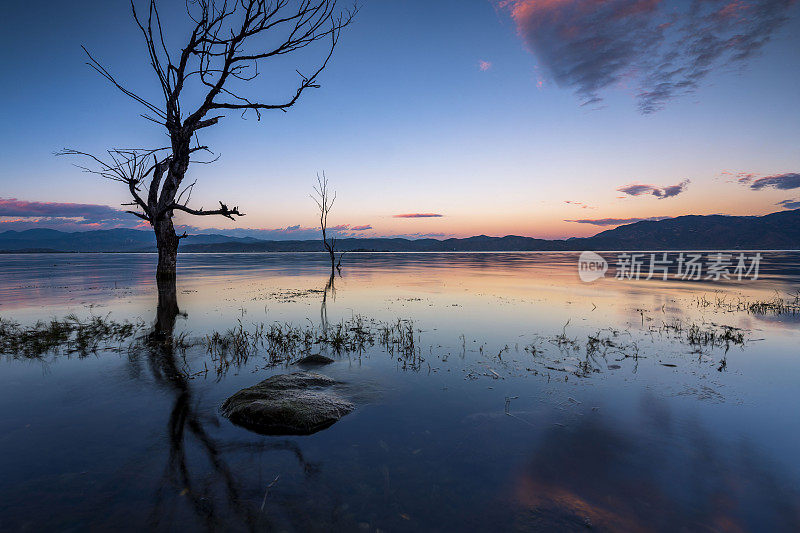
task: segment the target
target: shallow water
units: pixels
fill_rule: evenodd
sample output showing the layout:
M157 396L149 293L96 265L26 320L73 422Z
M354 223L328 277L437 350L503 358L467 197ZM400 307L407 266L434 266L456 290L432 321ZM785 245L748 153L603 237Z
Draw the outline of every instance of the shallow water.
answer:
M575 253L346 254L343 275L327 293L328 267L322 254L184 254L180 259L177 293L180 310L174 336L198 340L210 332L277 322L310 329L359 317L383 323L412 320L415 333L414 355L390 353L377 342L357 352L322 351L338 360L321 371L340 381L357 409L326 430L307 437L265 437L233 425L217 411L226 397L271 375L297 369L258 353L218 374L203 343L170 354L146 349L103 349L89 355L53 353L34 359L6 354L0 365L0 530L162 529L432 531L585 529L589 525L600 530L800 530L800 422L798 418L800 315L750 313L737 303L782 298L791 302L800 288L800 253L766 253L759 280L706 282L604 279L584 284L578 278ZM108 315L115 320L143 321L145 333L156 317L155 257L147 254L0 255L0 317L28 324L50 317ZM692 324L702 332L741 331L743 340L701 344L686 339Z

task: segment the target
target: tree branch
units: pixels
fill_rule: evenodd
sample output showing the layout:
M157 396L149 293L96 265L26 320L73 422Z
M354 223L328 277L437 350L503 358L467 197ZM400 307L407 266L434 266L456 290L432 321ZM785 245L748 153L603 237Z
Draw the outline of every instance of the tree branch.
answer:
M239 212L238 207L228 208L227 205L220 201L220 209L214 210L204 210L202 207L198 210L192 209L184 205L176 203L170 204L167 208L167 210L175 210L185 212L192 215L201 216L205 216L218 215L223 216L232 220L235 220L234 216L245 216L245 214Z

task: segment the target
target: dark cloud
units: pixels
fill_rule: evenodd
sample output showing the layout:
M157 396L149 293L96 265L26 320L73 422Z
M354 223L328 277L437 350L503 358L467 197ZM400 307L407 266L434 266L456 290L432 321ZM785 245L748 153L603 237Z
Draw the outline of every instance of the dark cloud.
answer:
M510 13L519 33L543 67L560 86L573 88L586 105L600 103L602 91L615 84L632 85L635 89L640 111L645 114L660 110L671 98L694 91L711 71L722 66L743 63L758 53L774 34L788 19L794 0L694 0L680 4L663 0L498 0L498 5Z
M123 213L118 210L105 205L45 202L32 202L20 200L13 198L0 198L0 216L7 217L15 217L78 218L94 222L115 219L120 219Z
M685 191L691 181L687 179L678 184L670 186L662 187L646 184L632 184L618 188L617 190L631 196L638 196L646 194L652 195L660 199L670 198L676 196Z
M667 219L672 217L650 217L646 218L613 218L591 219L565 220L565 222L570 222L600 226L616 226L644 221L658 221Z
M651 185L633 184L616 189L619 191L624 192L629 195L636 196L643 194L650 193L655 190L660 190Z
M780 205L786 209L796 209L800 208L800 200L794 199L788 199L777 203L776 205Z
M0 198L0 230L22 230L36 228L44 228L57 229L65 231L78 231L96 229L133 228L141 225L141 221L117 209L105 205L46 202L35 202L20 200L13 198Z
M744 183L750 183L750 188L754 190L761 190L769 187L781 190L788 190L800 188L800 174L796 173L786 173L783 174L768 176L746 181L741 181Z
M395 218L440 218L445 215L433 213L411 213L409 214L399 214L392 216Z
M23 231L31 229L51 229L68 232L78 232L94 230L125 229L145 229L151 227L143 221L137 221L132 216L130 220L95 222L88 222L66 218L49 217L33 218L14 218L0 217L0 233L7 231Z
M364 231L373 229L374 228L370 225L361 225L357 226L354 226L350 228L353 231Z

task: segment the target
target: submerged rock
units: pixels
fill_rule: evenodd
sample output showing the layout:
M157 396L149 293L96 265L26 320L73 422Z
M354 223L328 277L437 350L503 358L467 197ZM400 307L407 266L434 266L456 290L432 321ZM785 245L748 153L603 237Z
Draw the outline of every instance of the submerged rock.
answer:
M322 366L333 363L335 361L331 358L327 357L320 354L312 354L302 358L295 363L300 366Z
M268 435L308 435L328 427L353 410L353 404L337 396L330 388L337 383L330 377L310 372L299 372L273 376L251 387L239 391L225 401L221 408L222 414L236 424L257 432Z

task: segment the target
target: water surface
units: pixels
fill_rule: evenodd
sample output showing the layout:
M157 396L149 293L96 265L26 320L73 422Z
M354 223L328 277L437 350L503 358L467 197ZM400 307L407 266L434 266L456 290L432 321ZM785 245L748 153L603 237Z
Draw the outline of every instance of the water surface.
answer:
M794 298L800 288L800 253L765 253L760 280L739 282L623 281L609 277L589 284L579 281L574 253L346 254L343 273L328 290L328 267L322 254L182 254L177 289L179 310L173 336L198 342L184 350L112 347L88 354L59 352L32 359L9 353L0 362L0 523L2 530L161 529L432 531L585 529L643 531L800 530L800 421L797 417L800 319L796 314L749 313L742 302ZM306 437L266 437L233 425L217 411L226 397L271 375L298 369L260 352L220 373L201 339L210 332L278 323L298 328L332 327L356 319L373 324L414 324L414 357L374 344L350 353L314 347L337 360L322 371L343 383L357 410L326 430ZM0 255L0 317L26 324L70 314L141 323L144 336L156 321L155 257L148 254ZM687 340L691 327L703 333L741 332L743 338L703 344Z

